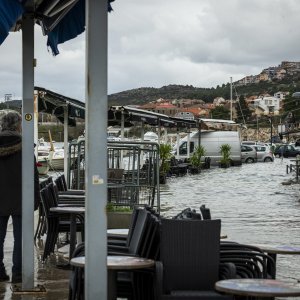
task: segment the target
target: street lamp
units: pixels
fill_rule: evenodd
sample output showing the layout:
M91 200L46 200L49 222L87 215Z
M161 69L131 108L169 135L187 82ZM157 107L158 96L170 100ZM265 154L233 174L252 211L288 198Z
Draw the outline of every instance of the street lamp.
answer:
M274 113L274 107L275 106L271 105L269 106L268 107L268 115L270 123L270 139L271 147L272 147L273 131L273 122L272 117Z

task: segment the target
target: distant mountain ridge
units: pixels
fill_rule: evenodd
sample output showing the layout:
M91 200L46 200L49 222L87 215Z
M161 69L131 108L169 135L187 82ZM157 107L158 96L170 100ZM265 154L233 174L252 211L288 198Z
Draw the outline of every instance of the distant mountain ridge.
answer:
M230 99L230 84L226 83L216 87L208 88L201 88L190 85L177 85L171 84L160 88L146 87L129 90L118 93L112 94L108 96L109 101L109 105L141 105L160 98L169 99L199 99L204 101L210 103L217 97L222 97L225 99ZM249 75L235 82L234 83L234 99L237 95L235 94L248 96L264 94L268 94L272 95L280 91L284 92L289 91L300 91L300 62L292 62L284 61L276 67L270 67L263 69L261 73L257 75Z

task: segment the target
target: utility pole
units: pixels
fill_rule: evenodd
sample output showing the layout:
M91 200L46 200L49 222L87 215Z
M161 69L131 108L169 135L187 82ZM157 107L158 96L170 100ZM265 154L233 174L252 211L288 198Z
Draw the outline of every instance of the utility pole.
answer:
M8 110L9 107L9 101L13 100L12 99L12 94L5 94L4 97L5 102Z
M234 119L233 118L232 105L233 98L232 100L232 77L230 77L230 120Z

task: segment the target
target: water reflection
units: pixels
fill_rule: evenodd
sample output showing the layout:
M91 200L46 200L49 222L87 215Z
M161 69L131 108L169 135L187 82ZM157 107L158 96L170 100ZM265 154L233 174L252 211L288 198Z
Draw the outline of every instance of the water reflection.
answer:
M222 219L222 232L227 234L230 240L234 240L246 243L263 243L295 245L300 246L300 227L299 212L300 208L299 195L299 184L285 185L281 183L292 179L294 175L286 174L286 165L291 162L287 159L275 159L275 163L260 163L222 169L217 168L203 171L201 174L169 179L167 184L161 187L161 207L162 215L169 216L175 215L187 207L198 209L203 204L210 208L212 217ZM285 256L278 257L278 277L300 278L300 271L299 256Z

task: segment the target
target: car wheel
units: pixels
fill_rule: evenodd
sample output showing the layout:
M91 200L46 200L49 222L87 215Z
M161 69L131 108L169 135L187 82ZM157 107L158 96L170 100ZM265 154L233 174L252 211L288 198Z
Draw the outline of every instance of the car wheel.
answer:
M246 161L246 163L254 163L254 158L247 158Z
M280 158L280 155L278 154L275 155L276 158Z
M273 161L271 157L266 157L264 160L264 162L272 162Z

